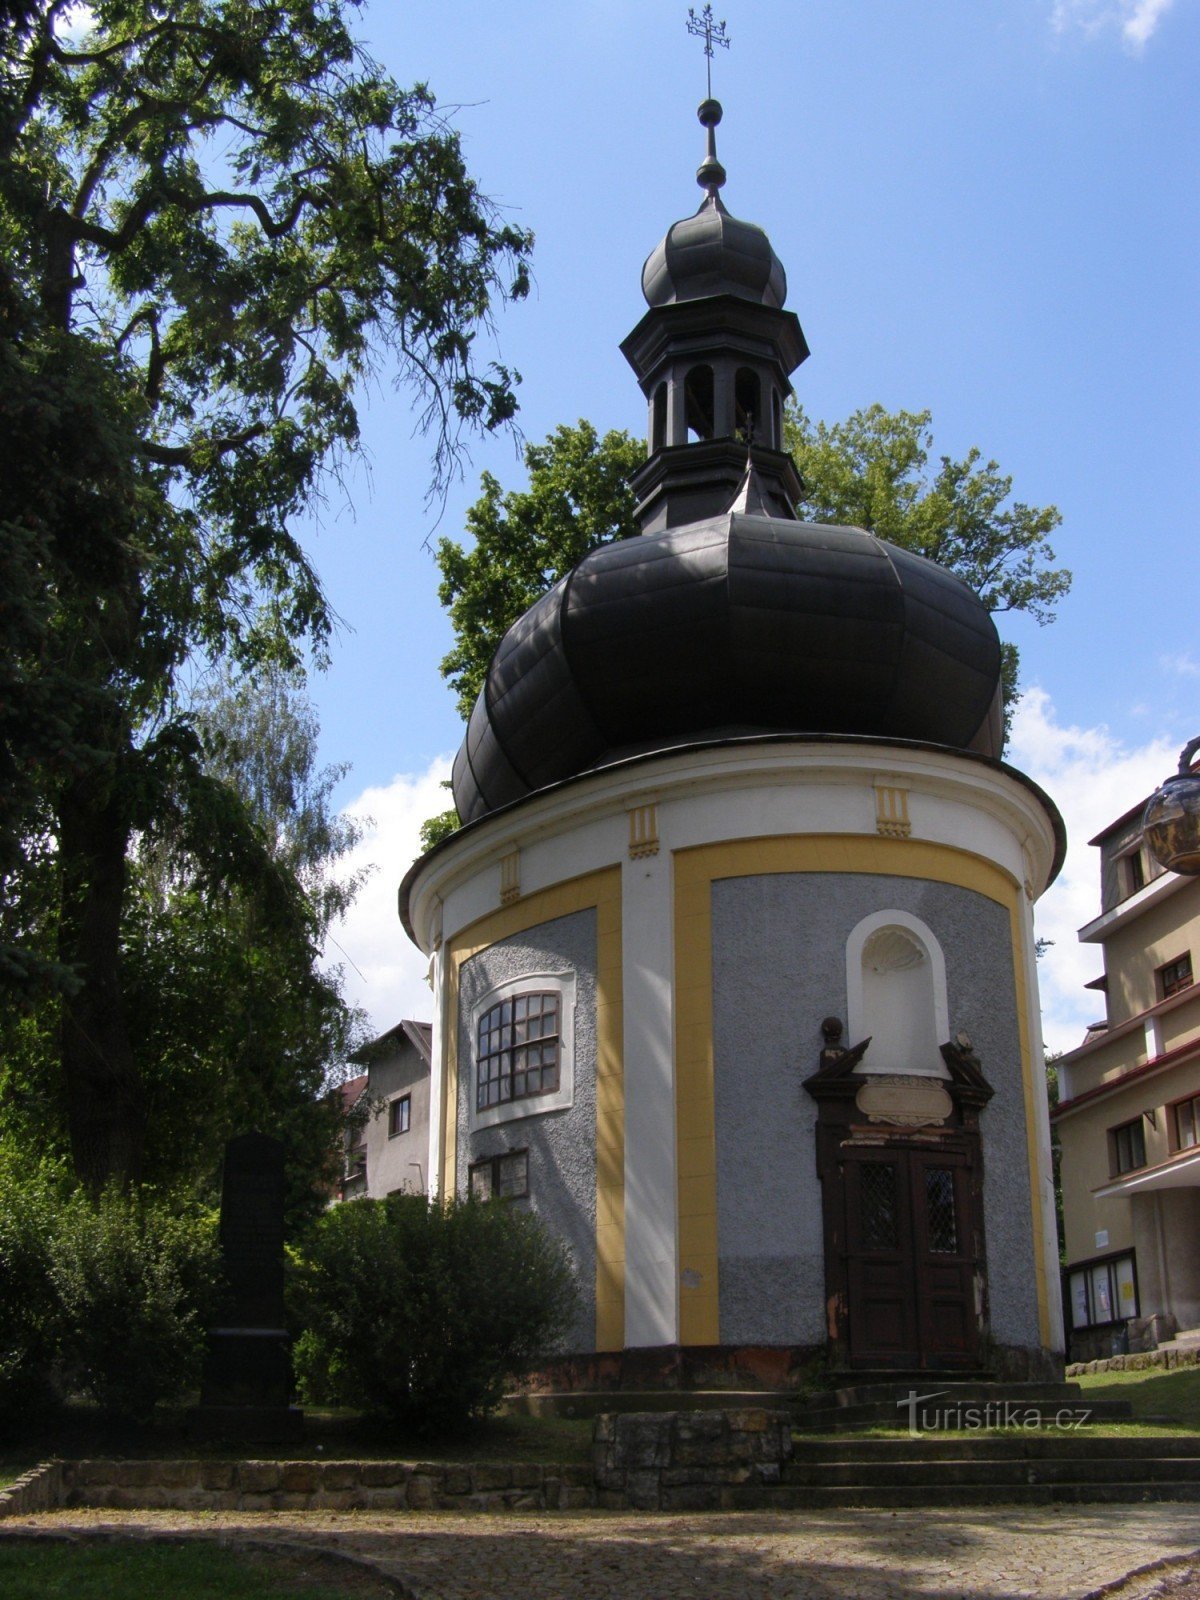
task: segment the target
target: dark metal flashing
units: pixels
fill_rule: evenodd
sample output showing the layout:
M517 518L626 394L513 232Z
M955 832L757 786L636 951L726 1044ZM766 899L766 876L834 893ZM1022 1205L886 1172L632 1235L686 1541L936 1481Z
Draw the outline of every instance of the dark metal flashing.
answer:
M927 741L832 733L762 733L752 732L695 740L623 754L513 800L466 823L411 864L398 889L398 916L411 942L417 943L410 918L409 901L415 879L430 863L464 837L548 795L564 791L599 776L627 770L670 755L738 747L805 745L868 747L909 751L927 751L980 765L1016 781L1034 797L1051 823L1056 846L1046 887L1057 878L1067 855L1066 826L1052 799L1032 778L1000 759L978 752Z

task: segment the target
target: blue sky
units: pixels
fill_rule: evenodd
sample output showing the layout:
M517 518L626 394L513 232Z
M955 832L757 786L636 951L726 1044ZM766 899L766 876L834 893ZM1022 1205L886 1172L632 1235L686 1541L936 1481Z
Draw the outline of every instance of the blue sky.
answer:
M833 421L868 403L933 411L936 448L957 456L975 443L1013 476L1017 497L1063 511L1055 551L1076 578L1052 628L998 621L1021 646L1028 696L1011 754L1058 799L1071 831L1072 860L1039 919L1056 944L1043 966L1051 1042L1074 1044L1096 1001L1080 989L1098 958L1074 946L1072 929L1095 911L1097 874L1085 840L1173 766L1174 752L1200 728L1200 646L1195 619L1200 490L1197 357L1200 2L1191 0L732 0L717 9L734 43L714 61L714 91L726 109L718 140L730 210L765 226L788 272L789 296L813 352L793 381L809 413ZM641 315L640 264L670 223L696 208L705 61L674 0L578 0L573 4L412 1L365 11L361 37L400 81L426 80L462 131L472 171L508 217L536 231L534 295L497 317L497 353L523 373L521 427L531 440L578 418L642 433L645 408L617 346ZM428 453L405 395L383 380L365 402L369 459L306 535L343 626L331 670L314 681L327 759L353 763L341 801L376 820L361 855L379 870L339 937L353 992L380 1028L429 1006L418 958L395 923L395 885L414 849L414 822L440 805L436 783L462 731L436 665L450 643L427 539L459 532L483 467L517 487L522 470L511 438L480 443L466 477L441 506L427 506Z

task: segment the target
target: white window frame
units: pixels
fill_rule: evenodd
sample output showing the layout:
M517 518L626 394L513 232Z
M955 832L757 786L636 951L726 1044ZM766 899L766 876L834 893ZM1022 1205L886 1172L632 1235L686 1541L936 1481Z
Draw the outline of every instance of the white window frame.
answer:
M467 1087L469 1112L468 1128L470 1133L533 1116L570 1109L574 1102L574 1047L576 986L575 973L529 974L496 985L480 998L472 1008L469 1020L468 1075ZM499 1002L529 993L557 993L559 1006L559 1082L557 1090L485 1108L482 1112L477 1108L478 1040L479 1023L485 1013Z

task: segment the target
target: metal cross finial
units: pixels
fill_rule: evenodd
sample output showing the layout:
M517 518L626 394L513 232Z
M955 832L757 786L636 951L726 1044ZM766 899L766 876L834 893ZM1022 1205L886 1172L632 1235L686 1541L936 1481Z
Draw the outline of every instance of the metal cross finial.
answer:
M726 24L724 20L714 22L711 2L707 3L698 17L694 9L689 7L687 26L688 34L704 38L706 62L708 98L712 98L711 66L715 45L728 49L731 42L726 35Z

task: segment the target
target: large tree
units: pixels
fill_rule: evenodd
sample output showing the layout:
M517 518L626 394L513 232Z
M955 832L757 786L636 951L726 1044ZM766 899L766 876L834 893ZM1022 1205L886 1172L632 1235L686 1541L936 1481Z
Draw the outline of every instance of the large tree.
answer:
M327 643L331 622L319 581L291 526L358 441L355 388L373 368L414 387L432 439L435 482L454 469L462 426L497 427L514 415L513 373L478 358L474 336L497 298L526 293L529 236L499 222L467 174L458 141L425 88L400 89L353 40L354 5L333 0L96 0L85 35L74 33L69 0L17 0L0 35L0 424L4 430L0 579L11 583L0 618L0 858L5 987L27 1004L58 996L61 1080L77 1173L89 1185L137 1178L143 1163L147 1098L131 1042L121 954L133 838L176 831L213 882L269 877L269 858L236 820L176 692L179 667L199 654L289 665ZM38 900L51 854L59 899L50 940Z
M1012 499L1012 478L973 446L960 461L941 454L936 469L929 468L933 437L930 411L890 413L876 403L837 423L814 422L799 405L789 406L785 419L785 444L796 460L804 488L799 514L812 521L863 527L879 537L947 566L967 581L993 613L1024 611L1042 625L1053 620L1055 603L1070 590L1071 572L1053 566L1055 555L1048 538L1063 520L1056 506L1035 507ZM1003 660L1006 718L1010 718L1018 696L1019 664L1016 645L1005 641Z
M196 698L193 715L207 787L176 797L188 810L141 833L130 848L121 932L121 975L132 1055L144 1098L146 1133L141 1175L151 1184L210 1190L226 1138L251 1126L284 1138L291 1157L291 1214L296 1219L320 1205L339 1126L338 1101L328 1093L363 1034L362 1018L342 999L340 971L323 963L320 949L330 923L349 906L362 878L343 866L360 830L332 806L332 791L346 769L317 766L318 724L298 677L271 666L248 678L217 672ZM68 1153L69 1108L55 1061L55 1009L41 1005L22 1018L0 1019L0 1143L53 1158ZM51 851L37 869L53 881L57 868ZM40 897L52 925L53 896Z
M441 576L438 597L449 613L456 641L439 669L457 692L459 713L467 720L492 657L509 626L547 589L595 547L638 534L629 477L645 457L645 447L620 430L601 435L583 419L575 427L560 425L542 445L527 444L523 452L529 487L505 491L491 473L482 474L480 498L465 513L470 548L443 536L435 553Z

